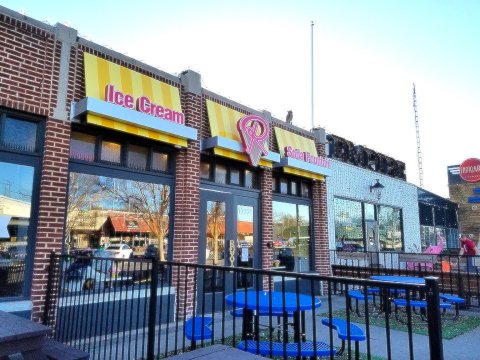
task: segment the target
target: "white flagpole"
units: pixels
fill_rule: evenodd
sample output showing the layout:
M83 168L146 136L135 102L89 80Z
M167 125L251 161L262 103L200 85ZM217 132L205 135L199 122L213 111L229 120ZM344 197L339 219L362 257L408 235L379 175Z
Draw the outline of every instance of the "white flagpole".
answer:
M311 22L311 120L312 130L315 126L314 125L314 55L313 38L314 34L313 30L314 26L314 22L312 20Z

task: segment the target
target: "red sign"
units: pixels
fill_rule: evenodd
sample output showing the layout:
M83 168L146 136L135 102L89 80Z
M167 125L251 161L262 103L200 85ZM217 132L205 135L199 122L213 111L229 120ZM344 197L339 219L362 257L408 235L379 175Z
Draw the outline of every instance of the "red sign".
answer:
M247 155L250 165L254 166L258 166L258 164L262 155L268 155L268 150L269 124L262 117L255 115L248 115L237 121L237 128L241 138L244 151Z
M468 182L476 182L480 181L480 160L476 158L470 158L464 161L463 161L461 165L460 166L460 177L464 180Z

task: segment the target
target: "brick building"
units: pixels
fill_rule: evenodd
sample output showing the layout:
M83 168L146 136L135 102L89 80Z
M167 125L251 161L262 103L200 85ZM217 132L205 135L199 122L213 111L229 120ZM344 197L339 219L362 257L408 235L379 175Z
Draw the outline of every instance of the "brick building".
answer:
M106 243L123 242L140 249L147 242L157 245L162 259L188 262L261 268L271 268L274 258L280 258L291 270L329 273L325 177L331 174L330 163L325 158L325 134L322 128L309 132L272 117L268 112L254 110L202 88L199 74L189 70L174 76L79 37L76 30L60 24L51 26L0 7L0 251L2 255L0 308L30 315L37 321L42 316L50 251L67 252L81 247L93 249ZM106 213L117 213L115 222L105 230ZM7 280L12 269L23 275L14 282Z

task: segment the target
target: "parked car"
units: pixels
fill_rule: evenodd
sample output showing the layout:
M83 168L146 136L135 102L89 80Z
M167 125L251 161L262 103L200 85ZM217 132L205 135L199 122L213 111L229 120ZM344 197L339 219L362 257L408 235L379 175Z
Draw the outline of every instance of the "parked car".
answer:
M109 246L108 247L108 248L104 250L109 253L110 257L122 259L128 259L133 257L133 249L129 246L126 244L113 244Z
M159 256L159 249L153 244L151 244L147 246L147 247L144 254L144 258L150 258L148 259L154 258L158 258Z
M116 279L117 273L117 267L115 261L110 259L110 254L105 251L97 251L95 254L96 258L86 257L81 257L75 258L74 262L69 265L65 272L65 276L64 289L68 292L93 289L97 287L101 288L109 285L112 281Z

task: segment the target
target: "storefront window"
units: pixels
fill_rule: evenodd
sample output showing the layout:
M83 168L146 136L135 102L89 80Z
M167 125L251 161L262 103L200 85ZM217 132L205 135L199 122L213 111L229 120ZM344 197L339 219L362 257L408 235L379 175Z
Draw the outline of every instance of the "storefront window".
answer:
M169 170L169 162L168 164L169 157L167 153L164 153L153 151L152 158L152 165L151 167L153 171L165 171L165 172Z
M302 182L301 185L301 196L307 198L311 197L310 196L310 185L308 183L304 182Z
M206 253L206 265L215 265L222 266L226 263L224 258L225 250L225 202L215 201L208 201L207 206L207 224L206 229L207 233L206 236L207 240Z
M310 207L308 206L283 202L273 201L273 216L274 238L273 244L274 248L274 258L280 260L280 265L285 267L286 271L308 271L310 266Z
M36 150L37 123L22 120L11 118L7 118L4 124L4 128L2 132L2 137L1 141L2 145L13 149L18 150L33 152Z
M215 170L215 182L221 184L226 184L227 180L227 167L223 165L217 164L216 163Z
M94 161L95 157L96 136L95 136L77 132L72 132L71 137L70 153L70 157L75 159L87 161Z
M29 233L34 171L33 167L14 164L4 162L0 162L0 297L6 297L21 296L23 291L26 258L31 255L26 253L29 240L28 233Z
M128 152L128 167L133 169L144 170L146 169L147 165L148 149L144 147L133 145L129 145Z
M362 210L362 204L361 202L344 199L335 198L334 202L336 250L353 251L363 250L365 246Z
M292 195L296 196L298 192L298 183L295 181L291 181L290 186L291 184L291 192L290 190L291 195Z
M119 164L121 161L121 144L107 141L102 141L101 148L101 160L104 161L111 163L115 163Z
M245 187L248 188L254 188L257 186L256 181L256 174L249 170L245 170Z
M96 249L100 247L107 247L111 244L123 243L133 247L134 253L143 254L147 245L153 244L158 247L161 260L165 260L167 256L169 233L170 188L166 185L72 172L70 174L67 214L65 246L68 252L77 249Z
M230 174L230 183L235 185L239 185L240 183L240 171L237 169L231 169Z
M402 233L401 224L401 210L386 206L378 206L378 221L379 231L380 251L402 251L403 247Z
M282 179L284 178L280 179L280 193L283 194L288 194L288 183L287 179Z

